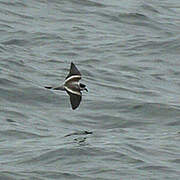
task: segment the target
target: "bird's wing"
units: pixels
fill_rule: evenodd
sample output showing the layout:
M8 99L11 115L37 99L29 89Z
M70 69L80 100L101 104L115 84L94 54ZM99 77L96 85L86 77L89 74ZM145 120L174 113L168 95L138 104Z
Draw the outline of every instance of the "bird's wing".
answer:
M73 110L75 110L79 105L82 99L81 91L79 95L78 94L74 94L66 89L66 92L69 94L70 98L71 105Z
M71 64L70 71L67 77L66 76L66 81L69 77L73 76L77 76L81 77L81 74L77 68L72 61Z

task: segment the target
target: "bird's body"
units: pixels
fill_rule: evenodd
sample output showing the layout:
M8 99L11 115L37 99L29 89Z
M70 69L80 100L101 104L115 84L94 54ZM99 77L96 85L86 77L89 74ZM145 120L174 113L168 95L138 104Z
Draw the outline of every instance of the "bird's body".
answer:
M44 88L55 90L60 90L65 91L69 94L72 108L73 110L76 109L79 105L81 101L82 97L82 95L81 91L85 90L88 91L85 85L81 83L79 83L79 80L81 80L81 74L76 67L72 61L70 71L64 82L62 86L56 87L55 88L51 87L46 87Z

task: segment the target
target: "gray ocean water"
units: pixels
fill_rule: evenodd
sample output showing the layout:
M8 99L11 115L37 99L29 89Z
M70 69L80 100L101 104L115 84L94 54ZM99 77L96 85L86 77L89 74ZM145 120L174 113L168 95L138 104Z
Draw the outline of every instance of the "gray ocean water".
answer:
M34 0L22 1L0 0L0 7L0 180L51 180L55 179L98 180L149 180L170 179L176 180L180 179L180 0L100 0ZM68 74L71 62L75 63L82 75L82 83L86 84L89 92L83 92L83 99L78 109L72 111L69 100L69 96L63 91L56 92L45 89L44 86L60 85Z

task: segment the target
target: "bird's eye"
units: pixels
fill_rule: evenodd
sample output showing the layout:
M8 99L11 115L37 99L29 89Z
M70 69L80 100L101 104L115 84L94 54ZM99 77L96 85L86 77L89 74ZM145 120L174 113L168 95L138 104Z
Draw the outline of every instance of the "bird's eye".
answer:
M80 83L80 87L84 88L85 86L85 85Z

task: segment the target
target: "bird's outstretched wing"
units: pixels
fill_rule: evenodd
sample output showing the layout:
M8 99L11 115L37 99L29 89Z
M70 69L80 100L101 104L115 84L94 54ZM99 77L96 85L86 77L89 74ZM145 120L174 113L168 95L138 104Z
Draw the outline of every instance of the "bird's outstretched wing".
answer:
M72 76L79 75L77 76L81 76L81 74L77 68L72 61L71 64L70 71L67 77L65 78L67 79Z
M70 92L66 89L66 91L70 97L70 100L73 111L74 110L78 107L82 99L82 96L80 91L80 95L74 94Z

